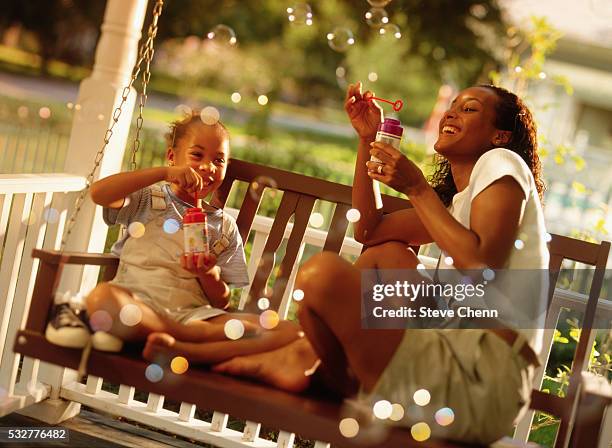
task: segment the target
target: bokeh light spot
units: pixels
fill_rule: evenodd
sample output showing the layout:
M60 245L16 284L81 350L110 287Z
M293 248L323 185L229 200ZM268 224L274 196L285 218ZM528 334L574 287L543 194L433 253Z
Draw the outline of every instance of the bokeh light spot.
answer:
M428 390L424 389L419 389L414 393L413 398L415 403L420 406L425 406L430 403L431 397L431 396Z
M203 123L207 125L215 125L220 120L220 115L219 110L212 106L208 106L203 108L200 114L200 117Z
M240 339L244 335L245 329L244 325L242 321L237 319L230 319L225 323L224 328L224 332L227 338L233 340Z
M454 263L454 259L452 257L448 256L447 255L444 259L444 263L449 266L452 266Z
M156 383L162 380L163 376L163 369L157 364L153 363L148 366L145 370L145 377L151 382Z
M56 223L59 219L59 212L57 209L50 207L46 207L43 211L43 219L47 222L51 224L52 224Z
M50 108L45 106L40 108L38 114L39 112L39 117L43 119L47 119L51 117L51 112Z
M392 411L390 416L389 417L390 420L395 421L399 421L403 418L405 413L404 409L401 405L401 404L396 403L392 405Z
M112 327L112 319L111 314L104 310L97 310L91 314L89 321L91 328L94 332L98 331L109 332Z
M303 299L305 295L303 290L299 289L295 289L293 292L292 297L293 295L293 300L298 301L304 300Z
M260 316L260 324L263 328L268 329L272 329L276 327L279 323L280 319L278 314L273 310L265 310Z
M524 247L524 242L520 239L516 239L514 243L514 247L518 250L522 250Z
M439 425L443 426L447 426L453 423L454 419L454 413L451 408L446 407L440 409L436 412L434 416L435 420Z
M359 430L359 423L353 418L345 418L340 421L339 426L339 430L342 435L347 438L353 438L358 434Z
M165 233L172 234L176 233L180 228L180 224L177 220L173 218L168 218L170 219L165 220L163 225L163 229Z
M128 225L128 232L131 237L135 238L139 238L143 236L145 232L145 225L140 222L133 222Z
M266 95L262 94L263 95L259 95L257 100L259 104L263 106L267 104L268 104L268 98Z
M491 281L495 278L495 273L492 269L488 268L487 268L485 269L484 269L482 274L484 280Z
M231 96L231 101L234 103L238 103L240 102L242 98L240 93L238 92L233 92Z
M187 359L181 356L177 356L172 359L171 364L170 366L173 373L177 374L181 374L185 373L188 369L189 365Z
M347 220L352 223L355 223L359 221L361 217L361 215L358 209L352 208L347 211L346 216Z
M385 400L379 400L374 404L373 409L374 416L382 420L389 418L393 411L392 405L389 401Z
M269 308L270 304L269 298L263 297L258 300L257 305L260 310L266 310Z
M430 438L431 434L431 430L428 424L424 422L419 422L411 427L411 434L414 440L420 442L425 441Z
M133 304L125 304L121 309L119 314L119 318L122 323L127 326L134 326L138 324L142 319L142 311L137 305Z
M312 214L311 215L309 219L309 223L312 227L319 228L324 224L324 218L322 214L317 212L316 212Z

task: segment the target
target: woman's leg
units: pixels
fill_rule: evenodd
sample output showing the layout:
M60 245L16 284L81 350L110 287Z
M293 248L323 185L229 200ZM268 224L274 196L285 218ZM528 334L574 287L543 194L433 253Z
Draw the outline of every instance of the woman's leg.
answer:
M90 317L97 311L105 311L112 317L112 326L109 332L114 335L126 341L144 341L151 332L162 332L167 333L178 339L186 341L200 341L205 340L218 341L226 339L222 325L212 325L206 322L194 322L188 325L180 324L155 312L154 310L138 299L128 289L105 282L97 285L88 296L86 300L87 310ZM136 325L130 326L123 323L120 318L121 310L127 305L136 305L140 312L141 319Z
M369 268L390 269L415 268L418 262L415 254L401 243L388 243L366 250L354 266L336 254L325 252L314 256L303 265L298 274L296 286L304 291L305 296L300 306L299 317L312 351L320 357L325 365L328 373L337 377L334 383L341 383L347 376L347 364L358 380L367 390L373 387L395 352L404 335L404 330L366 330L361 328L361 277L360 270ZM292 352L299 349L307 353L303 340L297 342L273 352L233 359L218 366L215 370L232 374L251 376L281 387L276 367L280 363L292 362L296 357ZM303 384L304 368L310 363L311 355L306 362L298 363L298 367L290 370L303 379L295 378L295 384ZM292 384L286 377L282 382Z

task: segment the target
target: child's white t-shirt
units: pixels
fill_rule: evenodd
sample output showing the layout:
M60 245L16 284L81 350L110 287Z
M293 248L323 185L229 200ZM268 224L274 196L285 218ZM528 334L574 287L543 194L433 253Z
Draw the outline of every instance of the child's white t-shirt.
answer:
M545 309L547 293L546 269L549 265L549 254L546 243L547 237L543 212L533 176L525 161L517 154L505 148L495 148L486 152L479 158L472 171L468 186L454 196L449 211L456 220L469 230L470 224L471 203L479 194L494 182L506 176L512 177L519 185L523 191L525 200L522 207L517 236L517 243L513 246L507 262L503 269L523 271L517 277L517 282L511 287L511 298L520 296L522 286L520 280L524 276L532 276L525 271L542 272L541 297L533 299L543 301L538 308ZM539 328L519 329L529 342L536 353L541 351L543 331L543 321Z

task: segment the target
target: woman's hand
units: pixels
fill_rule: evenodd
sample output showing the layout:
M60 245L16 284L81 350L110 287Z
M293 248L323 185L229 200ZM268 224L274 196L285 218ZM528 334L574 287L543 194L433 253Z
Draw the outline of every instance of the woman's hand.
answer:
M382 109L374 101L370 99L374 94L367 90L363 95L361 91L362 87L361 82L356 83L348 86L344 106L345 110L350 120L352 125L357 132L360 138L373 140L383 117Z
M166 173L165 180L176 185L181 189L192 194L192 195L203 189L203 179L191 166L171 166L166 168Z
M399 151L389 144L380 142L372 142L371 147L370 154L382 161L382 163L370 161L366 163L369 177L379 181L404 194L409 195L428 184L420 168Z
M180 260L181 267L195 275L199 276L215 274L213 271L216 267L217 259L214 254L196 253L198 254L190 253L185 253L181 255Z

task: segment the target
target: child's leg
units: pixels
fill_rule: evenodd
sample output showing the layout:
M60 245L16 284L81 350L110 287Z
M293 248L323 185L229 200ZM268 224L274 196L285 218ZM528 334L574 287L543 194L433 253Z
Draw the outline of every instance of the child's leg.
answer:
M269 351L291 343L300 337L301 328L298 324L288 321L282 321L272 330L262 330L256 334L252 335L245 334L240 340L230 340L225 336L218 342L190 342L162 333L154 333L149 336L143 354L146 359L160 361L167 360L179 355L186 357L189 361L199 363L217 363L234 357ZM245 313L230 313L212 318L206 322L224 332L224 323L231 319L238 319L254 325L259 325L259 316Z
M206 322L194 322L188 325L180 324L164 316L157 314L151 307L137 299L128 289L106 282L97 285L86 298L87 309L89 316L98 311L105 311L109 313L112 319L112 326L109 332L114 335L126 341L144 341L151 332L165 332L183 341L200 341L204 340L217 341L226 339L222 326L210 324ZM120 317L121 309L127 305L136 305L140 311L141 319L136 325L129 326L122 323Z

